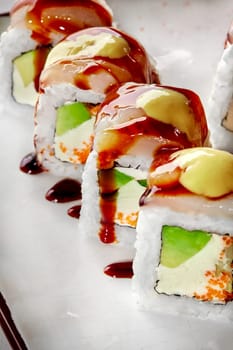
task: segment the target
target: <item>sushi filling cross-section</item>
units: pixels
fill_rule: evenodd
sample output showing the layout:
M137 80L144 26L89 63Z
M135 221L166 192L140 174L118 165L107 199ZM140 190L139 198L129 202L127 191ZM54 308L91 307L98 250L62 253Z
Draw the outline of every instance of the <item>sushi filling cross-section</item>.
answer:
M161 243L162 241L160 260L157 270L158 279L156 282L155 291L169 295L176 295L192 297L198 300L216 303L224 303L233 300L233 238L228 235L220 235L198 230L190 231L178 226L162 226Z
M57 108L56 119L55 135L54 140L54 147L55 157L63 161L69 162L75 164L85 164L87 158L89 154L92 147L93 141L93 127L95 119L95 115L94 112L95 106L90 104L86 104L79 102L75 102L73 103L67 103L64 105Z
M133 265L134 274L133 279L133 289L140 305L148 309L165 312L213 319L233 319L233 175L233 155L227 152L206 147L195 147L193 148L180 150L171 154L163 159L152 163L147 180L147 190L141 198L137 226L136 253Z
M115 167L111 169L99 170L98 173L98 181L100 196L99 204L101 212L101 227L99 234L101 241L105 243L114 243L116 240L114 225L127 226L135 229L137 221L139 208L139 199L145 190L145 185L147 173L141 170L132 168Z
M27 104L34 106L38 97L39 87L39 78L49 52L51 48L49 47L41 47L34 50L29 51L17 57L13 61L12 86L12 93L14 98L18 103Z

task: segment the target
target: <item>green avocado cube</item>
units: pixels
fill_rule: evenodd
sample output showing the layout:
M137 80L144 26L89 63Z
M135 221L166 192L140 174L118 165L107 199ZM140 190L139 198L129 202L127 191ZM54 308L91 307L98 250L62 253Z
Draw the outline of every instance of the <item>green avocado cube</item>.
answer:
M32 50L21 55L14 59L13 63L17 69L20 74L24 84L24 86L28 86L34 79L35 75L35 68L34 63L36 52L35 50Z
M137 180L137 181L139 184L140 185L143 187L147 187L147 180L145 179L140 179L142 180Z
M165 225L162 229L162 242L161 257L160 261L163 266L171 268L175 268L196 254L205 247L211 238L211 234L204 231L198 230L189 231L181 227L175 226L169 226Z
M74 102L76 103L72 103L66 104L58 108L57 107L56 126L56 135L59 136L63 135L65 133L70 130L75 128L91 118L91 114L87 108L83 103L79 102Z
M35 80L38 80L41 72L43 68L50 49L49 47L40 47L40 48L26 52L15 58L13 62L14 67L18 72L22 79L24 86L27 87L31 82L35 82Z
M116 169L112 170L114 171L114 176L116 188L119 188L123 186L135 178L122 172Z

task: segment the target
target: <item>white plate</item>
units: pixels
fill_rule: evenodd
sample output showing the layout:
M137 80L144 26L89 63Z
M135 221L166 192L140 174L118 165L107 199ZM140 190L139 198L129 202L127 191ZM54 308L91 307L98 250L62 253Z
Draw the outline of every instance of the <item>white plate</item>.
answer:
M0 7L0 14L3 13L9 12L11 8L15 1L13 0L1 0Z
M14 320L30 349L35 350L97 349L126 350L132 349L187 350L231 350L233 341L232 325L147 313L138 310L131 294L131 280L112 279L103 274L103 269L107 264L132 257L134 250L103 245L98 242L81 242L77 226L77 220L68 217L65 210L76 203L56 204L48 202L44 199L45 192L59 179L45 174L35 176L25 175L19 171L19 163L23 156L32 150L32 133L33 121L25 118L12 116L10 112L6 115L0 115L1 169L1 180L0 184L1 202L0 221L1 225L0 246L0 271L1 289L11 309ZM226 32L230 24L232 12L232 0L198 0L194 1L182 0L159 1L151 0L140 1L108 0L115 14L119 26L133 35L141 41L152 56L157 57L163 83L194 89L200 96L205 107L212 83L212 78L222 51Z

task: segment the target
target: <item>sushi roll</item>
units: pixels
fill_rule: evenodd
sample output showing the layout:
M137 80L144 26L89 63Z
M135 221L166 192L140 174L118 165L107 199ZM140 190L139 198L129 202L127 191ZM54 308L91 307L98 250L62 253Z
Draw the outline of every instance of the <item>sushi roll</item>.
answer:
M158 82L158 78L144 48L135 39L116 29L108 27L96 27L82 30L67 37L52 49L49 54L43 71L40 78L40 91L35 111L35 133L34 141L38 162L44 169L60 176L71 176L80 180L84 165L91 149L93 141L93 127L98 106L104 99L109 90L123 82L134 80L140 83L150 83L154 81Z
M170 87L165 87L153 84L145 84L125 83L110 93L102 104L97 116L94 132L95 136L93 150L88 158L83 175L82 190L82 206L79 227L85 236L98 237L105 243L115 243L132 244L135 239L135 229L137 221L139 206L139 199L145 190L147 173L154 156L159 161L161 153L169 154L179 149L205 145L208 141L208 133L205 115L201 102L197 95L193 91Z
M6 107L12 107L21 112L25 111L32 112L32 108L28 106L34 106L36 101L39 88L39 77L50 49L69 34L88 27L105 26L112 26L112 11L104 0L89 0L85 1L79 0L18 0L12 8L10 14L10 25L7 31L2 34L0 45L0 76L5 78L5 84L2 84L0 98L4 103Z
M208 110L207 114L210 131L211 142L214 148L225 150L233 153L233 21L225 42L225 48L219 63L217 69L210 98L208 104Z
M225 151L209 148L198 147L190 149L180 150L161 160L159 164L153 161L148 177L148 187L140 200L140 210L137 225L136 253L133 265L134 274L133 281L133 291L137 301L141 308L161 312L216 319L220 318L233 320L233 185L233 155Z

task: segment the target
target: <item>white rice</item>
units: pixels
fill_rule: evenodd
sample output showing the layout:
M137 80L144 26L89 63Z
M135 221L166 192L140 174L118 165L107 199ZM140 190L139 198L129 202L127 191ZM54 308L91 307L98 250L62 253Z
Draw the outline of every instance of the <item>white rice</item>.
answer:
M209 101L208 100L207 118L210 130L210 142L214 148L226 150L233 153L233 132L229 131L222 126L222 122L228 111L230 103L233 98L233 45L229 45L224 51L220 61L218 65L216 75L213 84L213 86Z
M233 302L229 302L225 305L218 305L207 302L202 302L186 297L173 296L157 293L154 288L158 279L156 269L159 264L161 247L161 231L163 225L181 226L189 230L200 229L209 232L217 232L220 234L228 233L233 236L233 231L232 212L231 208L226 209L226 216L218 217L209 213L205 214L205 205L201 205L203 212L202 214L200 208L198 213L191 209L186 212L180 212L161 206L146 205L141 208L139 215L137 227L136 254L133 265L134 275L132 283L133 293L139 308L164 313L172 314L176 315L180 314L205 319L210 319L233 320ZM233 198L230 202L232 206ZM192 203L188 205L192 207Z

